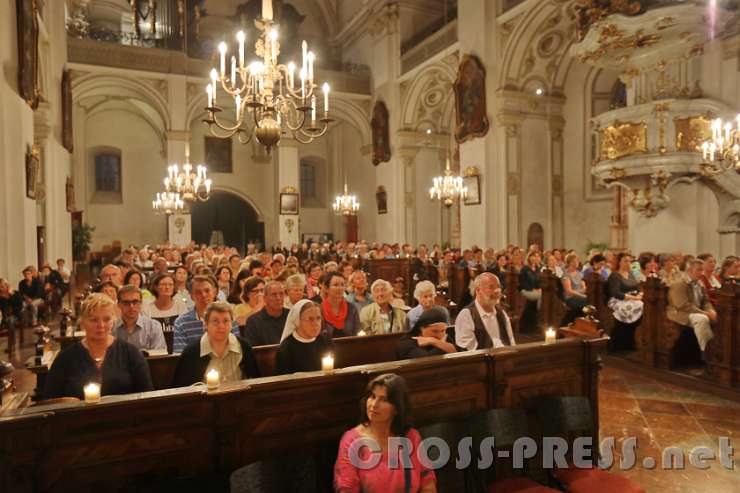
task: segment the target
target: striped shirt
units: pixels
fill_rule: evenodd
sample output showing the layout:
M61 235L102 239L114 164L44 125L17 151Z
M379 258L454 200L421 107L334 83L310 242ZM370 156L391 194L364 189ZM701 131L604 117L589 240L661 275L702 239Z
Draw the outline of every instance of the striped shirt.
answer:
M205 326L203 321L198 317L195 308L179 316L174 323L173 348L173 353L181 353L190 342L200 341L201 336L205 333ZM235 320L232 323L232 333L239 336L239 328Z
M119 319L114 327L113 332L115 337L132 344L142 350L166 350L167 348L161 324L157 321L144 315L139 315L135 326L132 332L129 332L125 326L123 320Z

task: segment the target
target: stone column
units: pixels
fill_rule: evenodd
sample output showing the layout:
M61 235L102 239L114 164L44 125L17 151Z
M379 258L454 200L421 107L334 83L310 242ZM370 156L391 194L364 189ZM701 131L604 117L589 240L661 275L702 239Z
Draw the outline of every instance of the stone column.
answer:
M402 147L400 150L400 158L403 163L404 179L403 185L404 195L404 204L403 204L405 224L405 241L416 246L416 169L415 162L419 149L416 147Z
M278 175L278 192L291 191L300 193L300 172L297 143L292 139L283 137L277 147ZM278 217L278 238L284 247L289 247L294 243L300 243L300 223L298 215L284 215L280 214Z
M561 117L553 117L548 122L550 138L551 155L550 184L551 198L550 202L551 206L550 211L550 227L546 229L547 245L553 247L564 247L564 215L563 178L563 143L562 132L566 121Z
M501 171L504 176L505 190L504 189L505 206L508 213L505 220L506 231L505 240L495 246L499 249L509 243L524 244L526 239L522 230L521 219L521 192L522 184L520 160L521 150L521 125L523 118L517 115L502 114L498 116L499 128L498 134L502 143L499 151L503 165Z

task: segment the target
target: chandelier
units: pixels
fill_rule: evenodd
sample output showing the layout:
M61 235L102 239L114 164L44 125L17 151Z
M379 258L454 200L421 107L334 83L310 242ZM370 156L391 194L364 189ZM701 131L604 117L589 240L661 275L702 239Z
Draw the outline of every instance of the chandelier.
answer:
M356 215L359 210L359 203L354 195L349 195L346 182L344 183L344 194L340 196L336 196L332 208L335 214L346 216Z
M165 191L169 193L176 193L185 201L191 202L202 201L207 201L210 197L210 192L212 180L207 177L207 168L203 165L198 165L194 168L189 161L189 146L186 150L185 162L182 167L182 172L177 164L168 166L168 175L164 180Z
M287 65L278 63L279 48L277 24L272 20L272 0L262 0L262 16L254 21L257 28L261 33L255 43L255 53L260 60L245 64L245 50L246 34L242 31L237 32L238 56L230 57L230 73L226 74L228 46L224 41L219 44L220 60L220 72L213 68L210 73L211 82L206 88L208 99L208 118L204 120L212 135L226 139L236 134L241 144L247 144L254 138L265 147L268 155L272 147L277 145L284 131L290 132L297 141L306 144L325 134L333 119L329 118L329 84L323 83L323 112L317 120L316 85L314 81L314 53L307 50L306 40L302 41L302 65L298 74L299 82L295 80L296 65L292 62ZM229 101L228 105L234 109L234 121L219 120L218 115L225 109L217 103L224 98ZM218 85L225 94L219 98Z
M433 178L433 185L430 189L430 196L432 200L440 201L446 207L450 207L460 198L464 198L467 194L467 187L463 187L463 181L462 177L453 175L450 166L450 161L447 157L445 168L444 175Z
M152 201L152 206L155 213L169 215L178 212L184 212L184 202L178 193L172 192L161 192L156 194L156 198Z
M720 118L713 120L711 128L712 132L712 138L704 142L701 147L704 161L701 165L700 173L704 176L712 177L734 169L736 172L740 173L740 114L737 115L735 128L731 122L724 123Z

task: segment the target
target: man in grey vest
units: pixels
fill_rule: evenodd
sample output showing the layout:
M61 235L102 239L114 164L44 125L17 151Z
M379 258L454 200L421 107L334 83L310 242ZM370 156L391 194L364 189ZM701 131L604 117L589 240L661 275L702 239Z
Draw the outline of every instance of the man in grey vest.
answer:
M474 301L460 311L457 317L455 325L455 345L469 350L484 349L494 347L512 346L516 344L514 338L509 318L504 311L498 304L502 296L502 292L498 278L490 272L484 272L476 277L471 288L471 294L475 297Z

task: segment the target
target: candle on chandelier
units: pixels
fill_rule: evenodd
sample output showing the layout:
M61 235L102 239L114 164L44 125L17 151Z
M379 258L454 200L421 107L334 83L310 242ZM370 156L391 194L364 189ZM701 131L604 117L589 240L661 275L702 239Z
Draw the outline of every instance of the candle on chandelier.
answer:
M324 112L328 114L329 108L329 93L330 89L328 83L325 82L322 87L324 96Z
M205 181L206 193L209 194L210 192L212 181L211 179L206 179Z
M265 19L272 20L273 17L272 0L262 0L262 18Z
M316 118L316 96L314 95L311 100L311 115L312 125L315 126Z
M240 111L241 103L241 97L240 95L236 95L235 100L235 109L238 117Z
M227 47L226 43L222 41L222 42L219 43L218 47L220 54L220 73L222 78L225 77L225 70L226 58L225 56L227 51Z
M306 96L305 87L305 81L306 73L305 68L304 66L301 70L299 75L301 80L301 96L304 100Z
M276 64L277 58L277 45L278 33L276 29L271 30L269 35L270 41L270 48L271 60Z
M724 130L725 128L725 139L728 143L730 140L730 136L732 128L732 124L729 122L728 121L725 125Z
M244 67L244 63L245 57L244 55L245 51L245 45L246 35L242 30L237 33L237 38L239 45L238 51L239 55L239 67L242 68Z
M293 62L289 62L288 67L288 87L291 92L294 88L294 75L295 65Z
M210 74L212 82L212 97L213 97L212 101L214 106L215 106L217 99L217 87L216 82L218 78L218 75L215 69L212 69Z
M212 87L209 83L206 88L208 104L208 108L213 107L213 96Z
M313 83L314 75L313 63L315 58L315 56L313 52L308 52L307 58L308 60L308 79L309 83Z
M231 75L230 80L233 87L236 87L236 59L233 55L231 58Z

